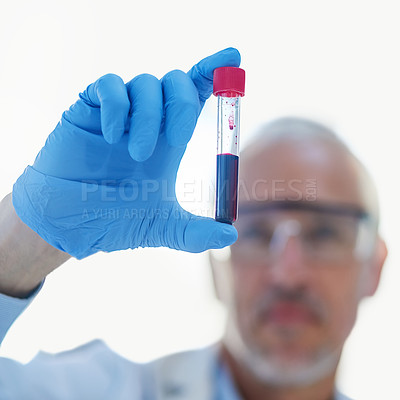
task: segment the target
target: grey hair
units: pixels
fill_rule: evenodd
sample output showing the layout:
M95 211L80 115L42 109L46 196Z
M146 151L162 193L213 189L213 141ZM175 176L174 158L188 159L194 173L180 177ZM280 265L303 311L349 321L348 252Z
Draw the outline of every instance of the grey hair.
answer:
M347 144L341 139L335 131L323 124L306 118L289 116L276 119L262 126L250 141L241 153L242 161L250 160L258 153L265 150L266 147L278 142L287 142L302 144L306 142L314 142L329 145L337 148L350 158L355 164L358 171L360 183L362 185L365 199L367 204L368 210L373 218L377 229L379 221L379 205L378 196L375 184L369 172L365 166L351 150Z
M338 145L349 153L351 153L349 148L333 130L326 126L318 122L304 118L290 116L286 117L282 117L271 121L261 126L261 127L256 133L254 137L246 147L242 153L243 157L247 151L256 145L263 148L269 144L280 141L287 140L294 142L304 142L305 139L323 141Z

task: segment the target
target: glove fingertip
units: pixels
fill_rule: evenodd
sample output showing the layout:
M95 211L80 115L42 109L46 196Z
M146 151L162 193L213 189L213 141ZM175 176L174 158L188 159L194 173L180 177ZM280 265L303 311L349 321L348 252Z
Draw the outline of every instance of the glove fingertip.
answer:
M239 66L241 62L241 56L240 51L233 47L229 47L221 51L221 54L224 54L225 56L229 56L229 59L226 60L227 63L232 65L229 66Z
M103 136L105 140L108 144L114 144L118 143L121 139L124 133L124 129L119 129L115 128L110 131L107 131L107 130L103 132Z
M138 162L142 162L146 161L149 157L148 155L141 151L135 146L129 146L128 149L128 151L130 155L133 160Z
M199 219L192 221L186 229L184 241L186 249L185 250L196 253L211 249L219 249L230 245L236 241L238 236L236 229L231 225L220 223L210 218L199 218Z
M128 147L128 151L132 159L138 162L142 162L145 161L153 154L156 143L156 141L152 140L152 135L146 131L142 131L140 135L137 132L130 130L129 135Z
M172 146L177 147L187 145L193 135L197 123L197 119L194 114L191 119L190 117L182 118L178 121L176 121L174 126L168 121L166 127L166 131L168 143Z
M238 236L237 230L231 225L225 224L220 223L216 222L217 225L209 240L209 245L211 249L222 248L228 246L232 244L237 240Z

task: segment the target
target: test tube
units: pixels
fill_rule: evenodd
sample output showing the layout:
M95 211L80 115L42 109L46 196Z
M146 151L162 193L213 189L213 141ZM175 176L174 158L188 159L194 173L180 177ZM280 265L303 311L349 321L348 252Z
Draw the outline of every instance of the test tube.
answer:
M213 83L213 94L218 97L218 115L217 158L216 187L216 210L215 217L216 221L230 224L234 223L237 217L238 179L239 156L240 110L240 98L245 94L245 70L235 67L222 67L214 70Z

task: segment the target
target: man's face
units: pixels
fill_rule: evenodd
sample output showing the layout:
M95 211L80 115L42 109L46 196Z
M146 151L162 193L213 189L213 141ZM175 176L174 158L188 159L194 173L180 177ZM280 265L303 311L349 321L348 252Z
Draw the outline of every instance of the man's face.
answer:
M242 344L235 344L235 335L227 335L227 348L242 346L240 357L247 357L250 364L257 364L258 360L272 379L280 379L284 384L286 372L291 383L310 380L334 370L338 361L341 349L355 322L358 304L361 298L371 293L371 279L379 279L368 271L370 261L356 254L357 243L361 218L357 210L367 209L356 163L340 149L320 143L291 144L287 142L279 142L261 151L256 151L242 163L240 178L242 184L238 221L235 225L239 234L238 242L231 247L231 264L232 286L228 329L236 330Z

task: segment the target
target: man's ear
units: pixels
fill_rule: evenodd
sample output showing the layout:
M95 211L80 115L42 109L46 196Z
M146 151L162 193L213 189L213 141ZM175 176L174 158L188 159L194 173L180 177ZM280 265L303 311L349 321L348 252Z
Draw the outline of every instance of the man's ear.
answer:
M368 269L368 274L366 277L366 283L365 287L364 296L373 296L377 290L380 280L381 274L388 252L386 244L382 238L378 236L376 244L376 248L374 254L369 262Z
M225 248L220 250L213 250L209 251L209 260L211 267L212 274L215 293L218 300L219 300L226 305L228 300L231 296L232 275L231 266L231 258L229 246Z

